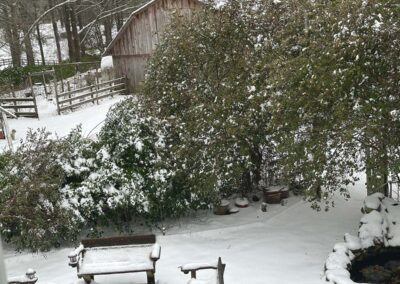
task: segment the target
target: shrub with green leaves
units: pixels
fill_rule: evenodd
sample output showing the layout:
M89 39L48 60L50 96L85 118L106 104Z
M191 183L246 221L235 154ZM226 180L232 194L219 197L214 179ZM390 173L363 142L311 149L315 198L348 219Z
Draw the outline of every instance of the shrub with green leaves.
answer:
M64 172L59 162L60 157L67 154L65 145L57 140L50 139L50 134L44 130L35 132L29 131L25 141L15 153L2 154L0 161L0 231L6 241L13 243L17 249L46 250L58 245L63 241L74 239L78 230L77 223L74 213L66 207L64 198L59 190L65 181Z
M170 137L169 144L171 164L182 177L193 194L209 196L216 200L236 192L246 193L259 187L262 179L261 175L266 163L263 153L267 151L274 154L269 131L270 115L268 109L269 92L267 79L269 71L264 37L257 36L268 27L262 17L262 11L257 11L255 3L248 1L229 1L218 10L211 4L204 5L204 9L193 14L190 19L177 15L172 21L149 64L145 83L141 91L141 99L146 102L146 110L149 114L170 123Z

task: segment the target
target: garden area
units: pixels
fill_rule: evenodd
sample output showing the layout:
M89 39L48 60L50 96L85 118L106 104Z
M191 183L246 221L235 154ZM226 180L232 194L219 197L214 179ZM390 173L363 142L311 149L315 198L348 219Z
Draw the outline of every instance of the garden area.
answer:
M363 275L365 258L374 250L397 246L397 207L400 179L400 97L399 93L400 7L389 1L301 2L231 0L220 6L208 3L189 18L174 15L147 66L146 80L134 94L105 99L103 103L57 116L57 109L43 96L38 98L38 105L45 115L34 121L26 118L9 121L19 140L13 152L0 144L0 233L5 244L5 261L9 275L23 275L27 268L35 268L40 283L85 283L67 263L71 250L80 253L79 244L83 238L154 234L162 250L157 256L156 284L186 283L191 278L179 271L178 266L193 262L206 264L221 257L225 265L225 283L324 283L344 284L370 280L374 283L395 283L398 262L370 268ZM146 283L146 274L136 274L96 276L92 283ZM382 269L383 281L368 277L369 270ZM212 271L200 271L199 278L214 278ZM107 264L107 254L100 254L103 267ZM360 272L354 272L360 262Z

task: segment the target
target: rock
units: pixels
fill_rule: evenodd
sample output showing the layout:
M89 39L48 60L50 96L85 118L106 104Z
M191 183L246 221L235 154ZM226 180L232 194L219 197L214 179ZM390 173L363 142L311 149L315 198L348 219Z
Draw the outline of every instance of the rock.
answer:
M236 206L242 208L248 207L249 203L248 199L245 197L241 197L243 198L238 197L237 199L236 197L235 204Z

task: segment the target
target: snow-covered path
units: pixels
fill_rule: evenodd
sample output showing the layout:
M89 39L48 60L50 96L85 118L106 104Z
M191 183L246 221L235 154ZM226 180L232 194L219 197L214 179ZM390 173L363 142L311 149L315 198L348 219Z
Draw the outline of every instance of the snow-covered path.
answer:
M258 202L234 215L226 216L203 215L202 220L196 219L186 220L168 231L166 236L156 236L162 248L161 258L157 264L156 278L159 284L186 284L189 278L178 270L178 266L188 262L207 262L216 260L219 255L227 265L225 273L225 282L231 284L269 284L302 283L307 284L322 283L323 265L334 244L342 240L345 232L356 234L361 214L360 210L365 192L362 180L352 191L352 198L348 202L336 197L336 206L328 212L317 212L310 209L309 204L296 197L291 197L287 206L271 205L267 213L261 213ZM6 256L6 263L10 275L22 274L27 267L36 268L39 279L38 284L62 284L77 283L76 270L69 267L67 256L71 248L52 251L44 255L16 254L9 250ZM146 283L145 273L115 275L96 277L96 284L123 284ZM206 272L200 272L198 277L210 277Z

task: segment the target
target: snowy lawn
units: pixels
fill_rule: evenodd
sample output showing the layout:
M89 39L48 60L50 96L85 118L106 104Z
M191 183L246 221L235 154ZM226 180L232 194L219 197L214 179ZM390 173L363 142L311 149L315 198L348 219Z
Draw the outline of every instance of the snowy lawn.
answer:
M242 208L239 213L227 216L216 216L210 213L199 214L198 218L188 218L179 222L167 231L167 236L158 235L157 240L162 248L161 257L156 266L156 280L158 284L185 284L190 277L180 272L178 265L194 262L214 262L220 255L226 264L225 283L232 284L303 283L307 284L322 283L323 270L325 261L334 244L342 241L344 233L356 234L361 214L360 210L365 196L364 179L351 189L352 197L348 203L340 198L335 199L336 206L328 212L317 212L310 209L310 205L297 197L290 197L286 206L269 205L267 213L261 212L259 202L250 204L249 208ZM68 267L68 255L72 248L63 248L44 254L33 255L28 253L15 254L10 248L6 249L6 262L9 276L23 274L29 266L37 270L38 283L64 284L77 283L76 270ZM95 277L96 283L103 284L147 283L145 273L136 273ZM201 271L197 274L199 278L212 276L212 272Z
M16 130L16 141L14 141L14 147L18 145L20 140L25 138L27 130L31 128L35 130L39 128L45 128L54 134L57 133L58 136L65 136L74 128L79 124L82 124L82 132L84 136L90 135L92 138L99 131L108 111L112 105L126 97L127 96L114 96L114 98L107 98L100 101L99 105L90 103L85 105L74 112L66 112L61 115L57 115L57 111L55 103L48 101L42 96L37 96L37 101L39 113L39 119L27 118L9 119L9 127ZM0 140L0 152L7 146L6 140Z

